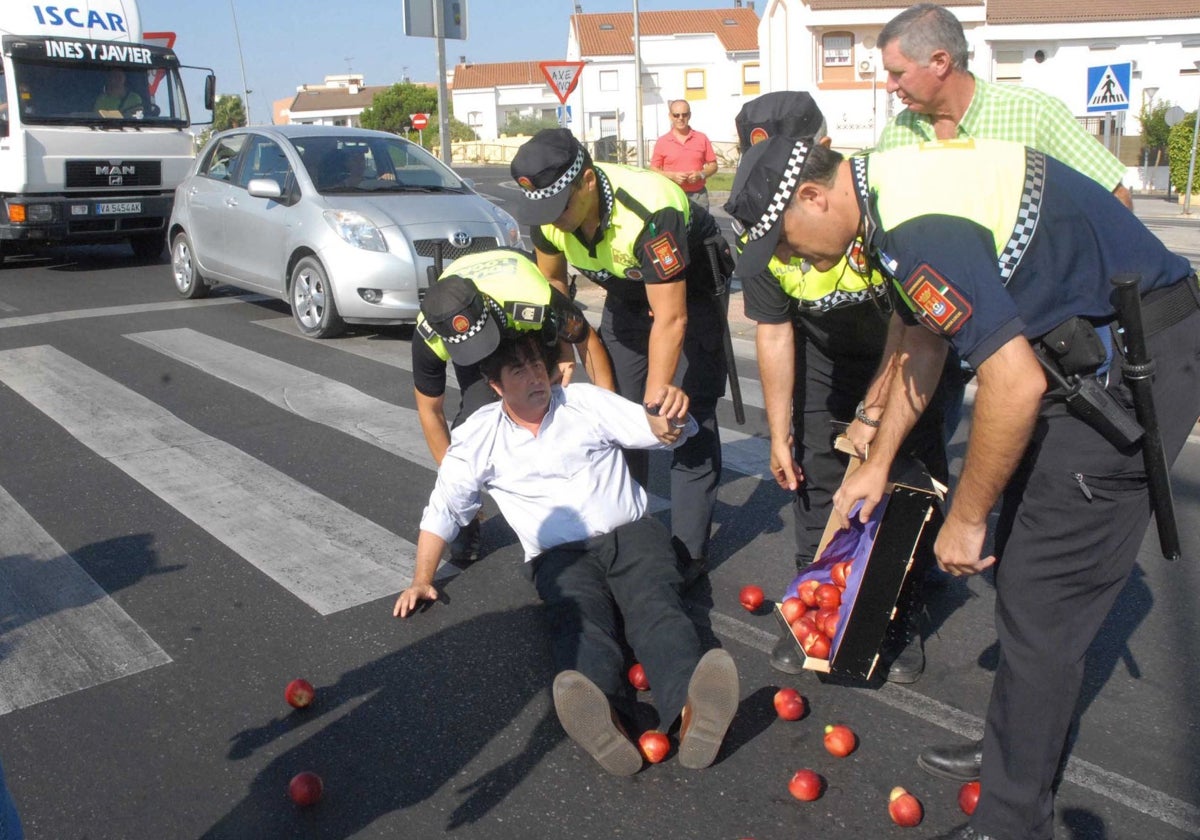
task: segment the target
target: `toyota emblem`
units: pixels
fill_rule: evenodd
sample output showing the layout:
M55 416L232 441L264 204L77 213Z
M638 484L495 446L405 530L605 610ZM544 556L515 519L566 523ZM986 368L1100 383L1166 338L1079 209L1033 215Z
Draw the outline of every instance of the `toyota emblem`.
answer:
M457 248L466 248L471 244L472 238L465 232L459 231L452 234L450 238L450 241L453 246Z

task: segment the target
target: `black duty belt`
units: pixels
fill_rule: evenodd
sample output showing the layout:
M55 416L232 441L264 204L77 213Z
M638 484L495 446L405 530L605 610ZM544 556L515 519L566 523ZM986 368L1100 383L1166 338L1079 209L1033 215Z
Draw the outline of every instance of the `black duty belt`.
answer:
M1142 312L1145 334L1151 335L1159 332L1179 322L1196 310L1200 308L1200 286L1195 273L1171 286L1153 290L1142 297Z

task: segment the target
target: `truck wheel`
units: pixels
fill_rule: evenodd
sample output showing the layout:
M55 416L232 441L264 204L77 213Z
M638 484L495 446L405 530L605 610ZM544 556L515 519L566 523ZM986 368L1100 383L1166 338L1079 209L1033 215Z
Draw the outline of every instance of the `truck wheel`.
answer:
M180 231L174 238L172 242L172 271L177 292L183 297L189 299L207 298L210 288L201 275L195 262L192 247L186 233Z
M309 256L301 259L293 269L289 291L289 297L295 322L302 333L309 338L332 338L342 333L345 325L338 312L327 276L320 262L314 257Z
M159 258L163 252L164 240L160 233L150 235L140 235L131 237L129 241L134 254L138 259L150 260Z

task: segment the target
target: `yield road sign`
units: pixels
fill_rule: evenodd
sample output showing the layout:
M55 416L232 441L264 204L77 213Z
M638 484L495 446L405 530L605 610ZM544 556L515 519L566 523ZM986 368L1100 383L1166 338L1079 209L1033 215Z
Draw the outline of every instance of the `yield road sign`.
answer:
M560 102L565 105L568 98L577 85L584 63L580 62L558 61L545 61L538 64L540 68Z

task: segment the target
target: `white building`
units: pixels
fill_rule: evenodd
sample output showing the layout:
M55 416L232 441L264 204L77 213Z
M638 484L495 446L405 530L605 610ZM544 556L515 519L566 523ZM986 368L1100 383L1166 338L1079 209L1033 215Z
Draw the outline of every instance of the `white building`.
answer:
M656 139L670 129L667 102L672 99L688 99L693 113L692 125L716 143L736 144L733 119L745 100L760 93L757 38L759 19L752 8L739 7L691 11L645 11L638 16L643 89L642 110L646 161ZM573 14L570 19L565 58L549 55L543 60L584 62L577 86L567 101L567 126L587 144L606 137L627 146L631 159L637 133L633 16L630 12L606 14ZM461 62L454 70L452 97L454 116L474 128L483 142L497 139L511 114L558 119L560 102L535 61L474 65Z
M981 0L944 4L962 21L971 52L970 69L986 81L1029 85L1057 96L1099 136L1103 134L1103 113L1088 113L1088 68L1128 63L1132 66L1127 114L1110 120L1111 146L1131 169L1125 184L1139 189L1147 173L1139 168L1140 132L1137 116L1143 103L1169 101L1192 112L1200 101L1200 7L1196 0ZM764 90L810 90L826 115L831 135L839 147L860 148L871 146L888 119L903 107L885 91L886 80L875 44L880 29L910 3L905 0L767 0L759 30Z
M386 89L390 86L365 86L362 75L327 75L322 85L307 84L299 86L289 106L276 115L276 122L344 126L359 126L361 112L371 105L376 94Z
M511 117L541 117L551 120L557 119L557 108L560 104L542 72L537 61L477 64L461 63L454 68L452 79L452 113L455 118L473 128L481 141L491 141L498 138Z

